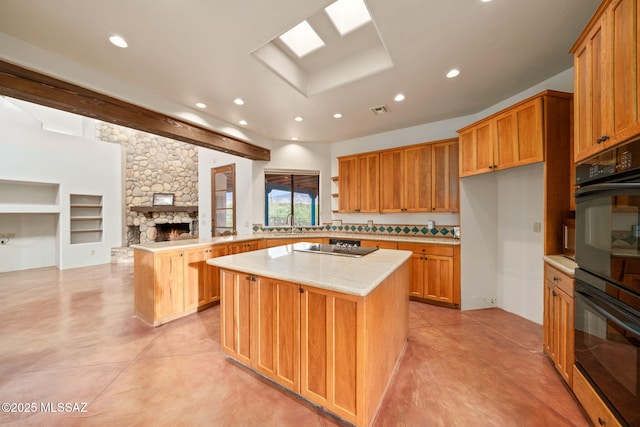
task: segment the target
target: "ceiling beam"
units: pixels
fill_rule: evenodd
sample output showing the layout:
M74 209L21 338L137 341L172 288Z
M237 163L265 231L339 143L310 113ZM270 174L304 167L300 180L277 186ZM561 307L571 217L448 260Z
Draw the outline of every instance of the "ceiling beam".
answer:
M173 139L254 160L270 160L270 150L186 122L88 89L0 60L0 94L53 108Z

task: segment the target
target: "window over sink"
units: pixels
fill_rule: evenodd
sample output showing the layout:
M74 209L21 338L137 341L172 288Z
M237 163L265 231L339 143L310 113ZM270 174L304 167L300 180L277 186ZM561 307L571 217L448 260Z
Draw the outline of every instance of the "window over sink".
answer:
M288 226L292 227L309 226L319 225L319 171L265 171L265 226Z

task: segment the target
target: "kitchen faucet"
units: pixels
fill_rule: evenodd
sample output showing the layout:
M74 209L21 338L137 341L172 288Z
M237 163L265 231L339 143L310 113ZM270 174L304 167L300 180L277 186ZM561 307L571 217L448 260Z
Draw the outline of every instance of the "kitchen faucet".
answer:
M294 221L294 217L293 214L288 214L286 218L286 223L290 225L290 232L291 234L295 233Z

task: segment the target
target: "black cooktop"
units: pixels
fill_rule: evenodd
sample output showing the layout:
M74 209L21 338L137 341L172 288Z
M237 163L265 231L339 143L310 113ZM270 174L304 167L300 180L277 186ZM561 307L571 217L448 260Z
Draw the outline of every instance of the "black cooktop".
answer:
M293 244L293 250L297 252L307 252L323 254L335 255L353 257L361 257L378 250L378 248L355 246L324 244L319 244L303 242Z

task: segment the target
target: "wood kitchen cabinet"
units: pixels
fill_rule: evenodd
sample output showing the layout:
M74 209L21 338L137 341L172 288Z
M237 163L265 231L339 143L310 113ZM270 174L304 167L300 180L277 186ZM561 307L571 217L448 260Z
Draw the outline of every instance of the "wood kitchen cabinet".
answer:
M253 318L255 333L255 356L252 360L255 368L261 373L295 392L299 392L300 344L300 286L293 283L267 278L259 278L257 284L253 289L255 293L254 301L256 314Z
M410 280L408 293L410 297L419 298L459 307L460 301L460 246L446 245L437 245L406 243L400 242L397 249L412 251Z
M434 212L458 212L459 208L459 167L458 152L459 148L457 139L432 144L432 151L431 210Z
M217 268L206 264L206 260L213 257L227 255L227 245L212 245L207 247L156 252L150 252L139 250L134 250L134 294L136 315L153 326L157 326L207 307L219 301L219 280Z
M500 112L458 131L460 142L460 161L459 165L460 177L467 176L539 162L544 160L544 132L545 128L543 104L546 96L554 96L561 93L548 91L540 95L528 99ZM570 99L571 94L565 94Z
M640 41L637 29L639 15L637 0L605 0L601 5L571 50L574 56L574 74L575 102L574 115L575 161L578 162L640 135L639 105L640 95L640 69L637 65L639 60Z
M197 291L196 304L197 308L200 309L213 304L220 300L220 285L219 268L207 264L205 260L215 257L224 256L228 254L228 249L227 245L217 245L201 250L193 250L185 251L185 261L187 268L187 277L188 289ZM188 298L189 304L187 307L193 307L193 298Z
M397 249L398 245L397 242L382 240L361 240L361 246L364 247L375 247L379 249Z
M378 212L380 208L379 181L379 156L377 152L343 157L338 158L338 163L339 179L338 183L339 189L339 212Z
M408 276L408 264L404 263L366 296L355 295L222 269L221 298L221 339L223 351L232 357L312 402L358 426L371 425L406 342L408 331L408 300L403 288ZM382 323L385 328L375 328Z
M247 365L251 365L254 334L252 334L251 325L253 313L251 301L251 293L252 283L258 281L256 277L246 274L221 269L221 306L220 310L221 316L221 344L224 351Z
M236 254L251 251L262 249L264 245L263 239L255 239L257 240L241 241L243 242L232 243L228 245L228 254Z
M545 262L544 307L543 329L544 351L550 357L559 373L570 386L573 384L574 342L574 300L573 293L574 283L573 279Z
M592 422L594 426L621 427L621 424L616 417L602 400L596 391L592 387L586 378L582 374L575 364L572 368L573 372L573 384L572 388L574 393Z
M401 212L431 212L432 149L430 145L423 144L406 148L382 151L380 155L381 174L380 179L381 205L380 211L384 213Z

